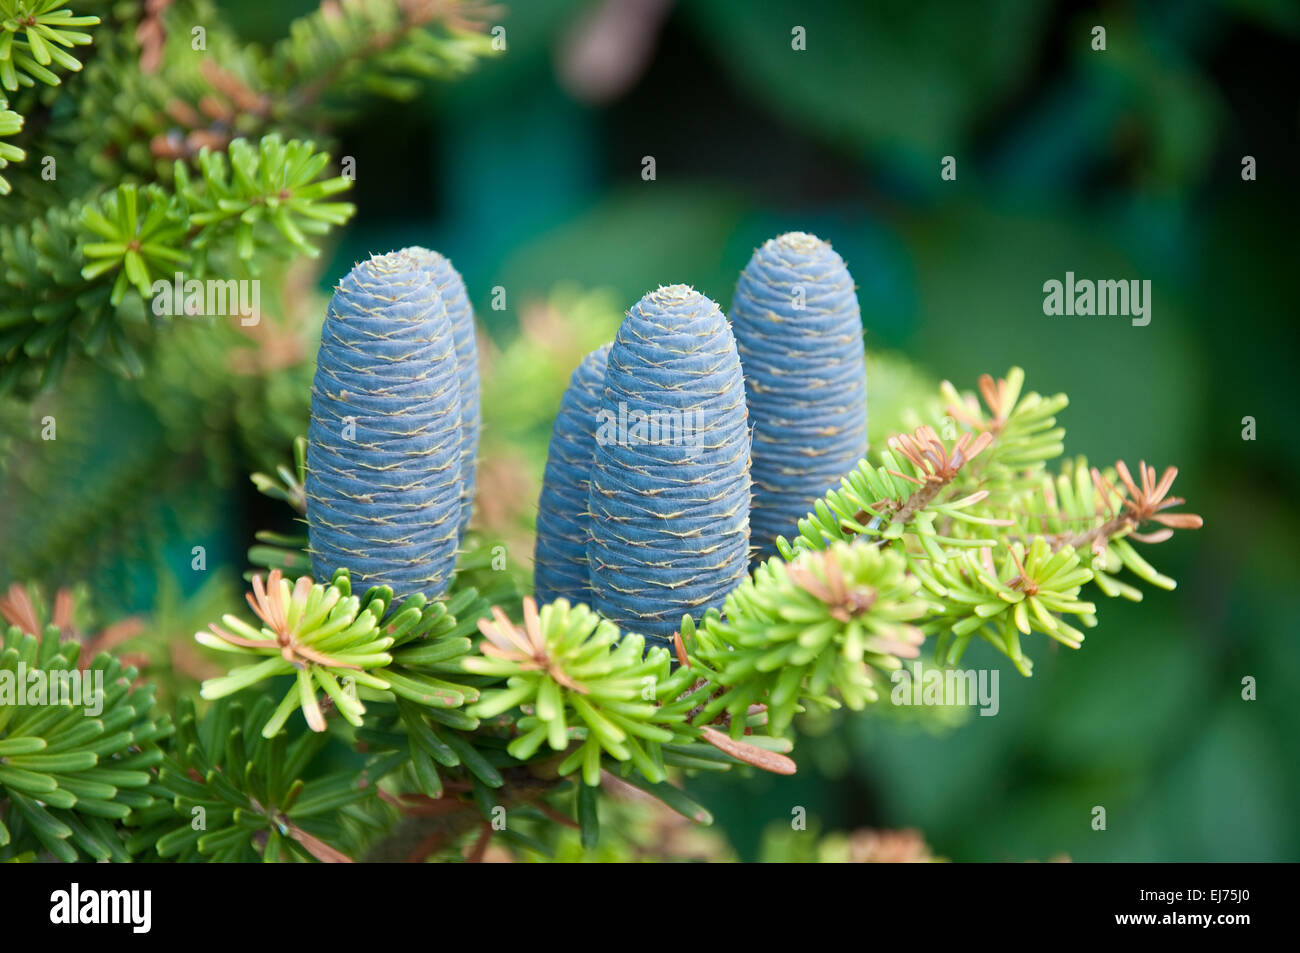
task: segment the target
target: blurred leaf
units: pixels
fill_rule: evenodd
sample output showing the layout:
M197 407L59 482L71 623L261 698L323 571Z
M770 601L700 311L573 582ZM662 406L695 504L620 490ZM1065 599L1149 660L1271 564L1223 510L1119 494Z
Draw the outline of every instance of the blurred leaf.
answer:
M956 147L980 117L1016 87L1036 58L1047 7L1032 0L994 0L982 4L946 4L941 12L919 16L916 5L905 0L878 0L869 4L850 0L804 5L756 4L738 0L696 0L681 7L696 23L740 83L789 122L851 150L890 148L926 154L926 168L938 169L938 158ZM797 24L807 29L807 50L792 50L792 30Z

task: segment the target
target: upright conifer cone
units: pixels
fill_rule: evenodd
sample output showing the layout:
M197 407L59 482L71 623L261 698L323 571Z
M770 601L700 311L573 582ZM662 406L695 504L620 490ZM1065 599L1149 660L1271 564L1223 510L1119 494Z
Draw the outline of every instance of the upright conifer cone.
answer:
M586 355L572 374L553 428L537 515L534 585L537 601L542 605L563 597L571 603L592 603L586 551L589 531L588 508L589 477L595 448L596 427L610 345L606 345Z
M461 406L461 491L458 533L462 538L470 519L475 491L476 458L481 426L481 393L474 314L463 279L447 257L417 245L404 250L414 256L432 277L441 295L451 327L455 347Z
M671 637L685 613L697 616L710 607L720 607L726 594L745 576L749 543L749 443L742 373L734 339L719 305L685 285L673 285L648 294L627 313L609 353L589 489L590 537L587 552L595 608L625 629L652 636Z
M824 240L796 231L768 241L756 251L740 276L730 317L743 367L752 434L752 475L754 490L750 522L757 560L775 554L775 537L791 535L819 498L853 468L866 452L866 383L862 323L853 280L840 256Z
M350 569L360 588L389 584L400 599L420 592L433 599L445 592L454 563L461 506L461 442L459 377L452 329L436 283L415 255L396 251L358 264L336 287L324 324L312 394L308 442L306 489L310 552L316 577L327 581L340 566Z

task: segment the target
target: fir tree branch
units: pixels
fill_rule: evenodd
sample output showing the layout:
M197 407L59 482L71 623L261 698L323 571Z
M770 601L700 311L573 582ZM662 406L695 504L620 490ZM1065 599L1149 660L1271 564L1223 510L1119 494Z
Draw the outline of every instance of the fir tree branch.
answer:
M363 3L356 0L325 0L318 11L299 19L291 26L290 35L271 53L276 74L290 79L278 97L283 111L290 114L314 110L326 95L369 65L383 68L387 59L398 60L393 54L404 51L402 69L433 75L463 69L476 57L491 49L477 36L492 8L471 0L384 0ZM388 82L387 93L400 98L414 89L393 76ZM441 25L447 32L439 47L429 42L429 28Z
M0 309L0 390L31 394L54 383L67 361L86 354L127 377L140 374L156 323L142 305L147 283L184 265L188 276L202 278L208 266L252 274L267 255L317 255L314 239L347 220L352 206L324 200L350 184L341 178L312 181L318 166L290 164L292 181L256 189L239 187L258 178L237 168L249 162L272 166L280 152L294 159L295 143L338 124L340 103L358 104L364 96L412 94L425 77L460 75L490 50L487 38L471 31L483 9L476 4L382 0L377 4L329 4L307 18L271 55L240 44L209 6L149 1L127 16L115 9L96 33L95 54L83 78L65 90L80 108L58 112L25 96L23 107L0 108L0 163L18 173L0 177L0 193L12 193L0 207L0 267L17 294ZM90 37L65 28L99 22L55 8L6 20L0 32L0 74L17 63L14 82L56 81L33 51L44 43L54 66L81 69L63 50ZM89 228L89 218L132 202L118 185L136 191L143 228L150 210L166 209L156 239ZM305 109L281 82L291 65L303 81L320 84L310 97L319 105ZM378 47L359 59L344 55L328 68L323 47L342 37L341 50L367 49L376 33ZM188 32L176 26L200 18L206 26L206 55L194 57ZM57 164L32 170L11 165L30 154L45 156ZM0 13L26 10L29 0L4 0ZM30 196L53 194L65 204L36 203ZM38 121L22 122L29 101Z

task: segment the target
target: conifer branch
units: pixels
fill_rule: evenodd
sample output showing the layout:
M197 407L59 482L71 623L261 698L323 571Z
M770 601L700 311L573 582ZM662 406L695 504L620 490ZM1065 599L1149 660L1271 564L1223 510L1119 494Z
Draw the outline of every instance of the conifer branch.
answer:
M319 238L351 217L352 206L327 199L350 186L350 179L320 177L345 105L356 107L372 96L410 97L426 79L460 76L491 50L487 38L477 32L486 8L459 0L331 2L299 21L270 54L240 44L214 11L203 7L206 52L195 58L187 25L196 19L193 4L149 1L128 14L116 10L100 18L73 16L60 1L0 0L0 85L9 90L61 81L55 70L80 71L82 63L67 51L95 43L85 74L66 90L79 101L79 109L55 111L25 95L21 105L0 102L0 270L13 293L0 309L0 391L30 395L53 384L68 361L88 356L124 376L140 375L159 324L150 309L150 283L183 270L187 279L255 277L271 258L316 257ZM313 86L311 108L301 101L289 72ZM31 155L47 157L41 169L15 165Z

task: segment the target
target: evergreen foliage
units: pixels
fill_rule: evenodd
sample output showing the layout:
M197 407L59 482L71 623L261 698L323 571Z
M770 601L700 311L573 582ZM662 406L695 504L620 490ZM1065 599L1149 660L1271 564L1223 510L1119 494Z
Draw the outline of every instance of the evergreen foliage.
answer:
M152 786L159 797L132 817L136 826L127 845L143 859L226 862L347 861L346 847L354 850L391 820L377 799L375 786L364 770L338 769L322 774L316 770L327 737L307 732L291 740L284 732L267 739L257 730L275 705L264 695L247 710L238 702L220 701L200 719L188 698L180 702L176 732Z
M350 186L352 178L328 173L331 130L373 97L410 98L426 79L458 76L491 51L471 4L388 1L332 3L295 21L288 36L267 50L239 43L211 3L197 0L161 4L3 0L0 17L0 148L0 268L9 291L0 307L0 391L27 395L56 383L68 361L89 358L124 376L139 377L166 321L156 312L154 282L182 272L186 280L247 279L266 274L275 259L318 255L320 238L352 216L353 205L330 199Z
M33 576L72 571L118 552L96 544L123 515L139 524L161 466L181 467L208 452L189 431L199 414L241 434L249 452L276 458L311 405L308 432L293 444L293 462L252 480L305 524L305 534L261 532L249 554L252 620L229 611L194 640L241 663L213 672L171 646L171 663L203 683L197 703L175 679L162 685L175 725L130 662L128 625L85 638L92 607L63 589L48 608L37 590L16 585L0 603L0 860L326 861L484 855L500 809L512 815L499 839L519 856L565 857L606 844L622 832L600 825L599 799L638 789L689 820L712 820L680 782L702 773L753 769L791 775L798 731L828 710L869 710L892 673L928 649L939 665L957 665L973 639L986 640L1028 677L1037 634L1077 651L1107 598L1142 599L1141 585L1174 588L1145 555L1177 531L1202 525L1171 493L1177 470L1096 466L1065 456L1064 397L1028 392L1019 368L966 394L946 383L912 409L914 423L868 455L860 311L845 264L823 241L795 232L764 244L740 278L730 324L714 301L683 285L662 286L633 305L611 343L589 353L572 374L555 422L538 512L534 596L518 593L470 513L496 492L477 465L482 411L474 314L462 278L442 255L415 247L370 258L342 278L325 311L313 383L305 380L317 324L287 322L284 362L265 384L229 379L238 328L160 319L157 284L173 278L266 278L289 315L293 267L313 258L354 209L337 198L351 183L331 159L338 126L374 96L411 97L425 78L458 76L489 50L471 3L340 0L298 20L286 38L266 50L238 43L211 5L0 0L0 261L8 294L0 308L0 388L25 399L63 379L70 415L115 394L93 365L140 380L129 408L168 408L130 451L90 480L62 457L50 469L4 459L29 488L61 468L79 478L47 489L48 509L13 518L11 552L39 527L47 551L5 563ZM58 705L12 695L19 672L102 679L103 692ZM189 26L206 23L206 50L194 49ZM919 382L889 365L911 401Z
M9 625L0 654L0 806L0 858L27 857L40 850L66 863L83 859L125 861L131 859L122 825L135 811L149 807L154 799L150 791L152 772L163 756L158 743L171 732L171 721L155 708L153 686L135 684L137 672L103 652L87 665L78 666L79 643L60 640L59 626L29 616L22 625Z
M779 773L793 773L791 729L801 711L870 706L884 677L918 654L931 635L939 662L952 661L977 633L1030 673L1018 636L1038 630L1075 649L1081 642L1067 616L1095 625L1096 606L1080 598L1081 587L1109 571L1114 546L1122 564L1134 537L1149 545L1166 538L1164 530L1199 526L1195 516L1167 512L1181 501L1168 495L1173 473L1084 470L1087 480L1056 478L1051 522L1040 509L998 518L977 513L991 498L1015 502L993 462L1024 457L1027 447L993 453L994 439L964 434L949 446L927 429L891 440L880 467L865 460L803 523L804 533L729 592L723 604L680 619L672 654L577 603L522 601L520 624L455 578L443 600L414 595L395 608L392 590L376 586L355 597L344 570L327 586L301 578L255 577L250 602L263 624L256 629L229 615L199 641L264 659L205 685L207 697L253 693L251 708L230 708L224 698L201 720L186 708L156 780L116 831L119 851L182 858L343 859L377 852L403 829L402 817L445 817L419 852L474 835L503 804L543 825L509 839L514 848L549 855L564 824L576 824L592 846L600 832L589 794L578 794L569 820L558 810L571 775L585 791L630 782L697 822L709 815L671 780L679 774L750 766ZM356 768L302 784L302 766L328 737L332 712L353 725L367 753ZM1009 418L1015 405L1042 401L1005 383L984 382L995 408L987 420ZM263 477L267 491L298 507L302 486L287 469L280 484ZM50 651L59 629L49 627L43 642L14 630L8 638L28 654ZM202 833L177 820L201 806L218 822ZM870 485L884 490L861 511L837 518ZM287 718L300 707L311 731L287 742L299 729ZM1038 420L1025 442L1060 438ZM281 701L259 688L287 674ZM1168 581L1128 557L1141 575L1161 586ZM468 553L459 572L476 564Z

